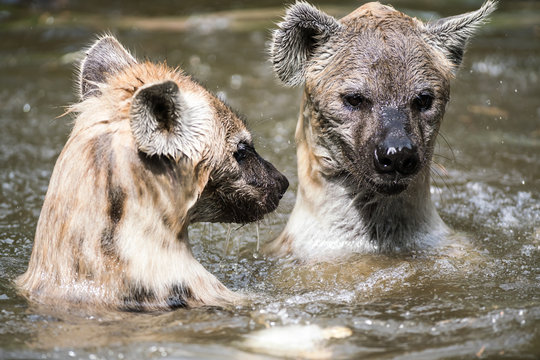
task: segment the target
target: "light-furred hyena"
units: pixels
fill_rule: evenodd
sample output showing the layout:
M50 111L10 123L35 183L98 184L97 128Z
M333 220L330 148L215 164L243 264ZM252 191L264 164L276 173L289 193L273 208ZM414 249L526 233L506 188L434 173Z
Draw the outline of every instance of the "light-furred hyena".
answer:
M244 122L226 105L180 70L146 62L140 63L111 36L104 36L89 49L80 69L80 101L69 109L78 114L71 134L55 165L38 223L28 271L17 279L17 284L31 300L48 304L82 303L90 306L135 311L150 311L205 305L225 305L239 298L195 260L191 252L188 237L188 225L195 222L251 222L274 210L289 184L286 178L255 152L251 136Z
M274 32L270 52L271 60L278 77L288 86L306 84L296 134L299 185L296 204L283 233L266 247L269 252L314 261L342 257L354 253L395 252L426 248L439 243L451 233L439 216L430 198L430 169L435 142L450 94L450 82L462 60L467 41L495 8L497 2L488 0L477 11L425 23L379 3L367 3L343 18L338 20L304 2L298 2L287 10L284 20Z

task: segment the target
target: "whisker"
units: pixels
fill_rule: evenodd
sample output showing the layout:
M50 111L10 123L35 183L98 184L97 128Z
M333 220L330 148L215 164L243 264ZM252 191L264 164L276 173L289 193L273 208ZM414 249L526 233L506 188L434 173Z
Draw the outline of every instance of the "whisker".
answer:
M434 152L433 157L436 157L440 158L450 161L455 161L455 157L454 159L448 156L447 156L440 154L435 153Z
M353 207L355 202L359 199L361 195L364 195L360 192L358 192L351 200L348 206L346 207L345 212L347 212Z
M249 224L247 223L243 223L245 224L240 224L236 229L235 227L234 231L237 231L243 228Z
M441 173L444 177L448 177L449 175L448 171L446 169L443 165L433 160L432 165L438 167L436 168L442 172L438 174L441 175ZM434 169L433 167L432 169Z
M452 157L451 158L452 161L456 161L456 157L452 147L447 139L442 133L443 132L439 132L439 137L443 139L443 140L446 144L451 153Z
M430 170L432 174L436 175L442 182L443 184L450 192L455 193L456 189L454 185L449 184L446 180L448 177L448 173L445 167L435 161L433 161L431 167L430 165ZM433 181L437 186L437 187L441 188L437 182L435 176L431 176Z

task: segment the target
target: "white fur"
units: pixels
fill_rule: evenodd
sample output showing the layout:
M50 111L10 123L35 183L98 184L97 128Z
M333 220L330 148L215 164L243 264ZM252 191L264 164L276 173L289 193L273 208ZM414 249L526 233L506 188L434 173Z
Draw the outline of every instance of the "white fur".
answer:
M367 233L368 224L359 211L362 205L358 200L362 194L356 196L349 194L347 189L338 184L326 183L323 191L307 199L302 195L306 190L300 180L296 204L286 227L283 233L292 238L291 246L292 254L306 261L325 261L338 258L345 258L356 253L375 253L387 250L384 244L402 244L403 250L411 250L433 246L451 232L440 218L429 196L429 185L428 180L424 178L400 195L388 197L379 197L377 207L381 218L391 219L399 217L405 211L412 224L416 224L412 231L398 233L379 242L373 241ZM428 188L427 192L422 189Z

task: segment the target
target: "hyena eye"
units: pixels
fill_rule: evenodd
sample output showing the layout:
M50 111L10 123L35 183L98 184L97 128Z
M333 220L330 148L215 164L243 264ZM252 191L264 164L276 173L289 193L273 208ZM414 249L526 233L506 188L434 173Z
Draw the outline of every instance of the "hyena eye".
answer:
M237 146L237 150L235 151L233 155L237 162L240 163L247 158L248 155L251 147L247 144L243 142L239 142Z
M342 100L345 105L354 109L357 109L361 107L366 101L366 100L361 94L357 93L352 93L354 94L347 94L342 96Z
M432 105L434 98L432 94L427 92L418 95L413 101L413 105L415 109L421 112L423 112L429 110L432 106Z

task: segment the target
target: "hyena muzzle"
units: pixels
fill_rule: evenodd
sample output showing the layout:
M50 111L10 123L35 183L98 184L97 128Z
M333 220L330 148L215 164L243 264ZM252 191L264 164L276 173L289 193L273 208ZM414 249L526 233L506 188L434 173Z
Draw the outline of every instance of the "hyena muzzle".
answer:
M88 51L80 67L80 101L69 109L77 114L72 132L55 165L38 223L28 271L16 280L24 295L37 302L52 304L83 304L98 307L136 311L148 311L207 305L225 305L239 298L195 260L191 252L188 237L188 225L195 222L253 222L275 209L288 186L287 179L255 151L251 135L242 119L225 104L180 70L167 68L164 64L140 63L110 35L98 40Z
M467 41L495 8L496 2L489 0L477 11L425 23L379 3L368 3L339 20L304 2L298 2L287 10L284 20L274 32L270 55L277 76L288 86L305 85L301 111L296 131L299 185L295 207L283 233L266 248L271 252L306 259L322 259L340 257L353 253L405 251L434 245L451 233L440 218L430 198L430 171L435 142L450 94L450 82L462 60Z

